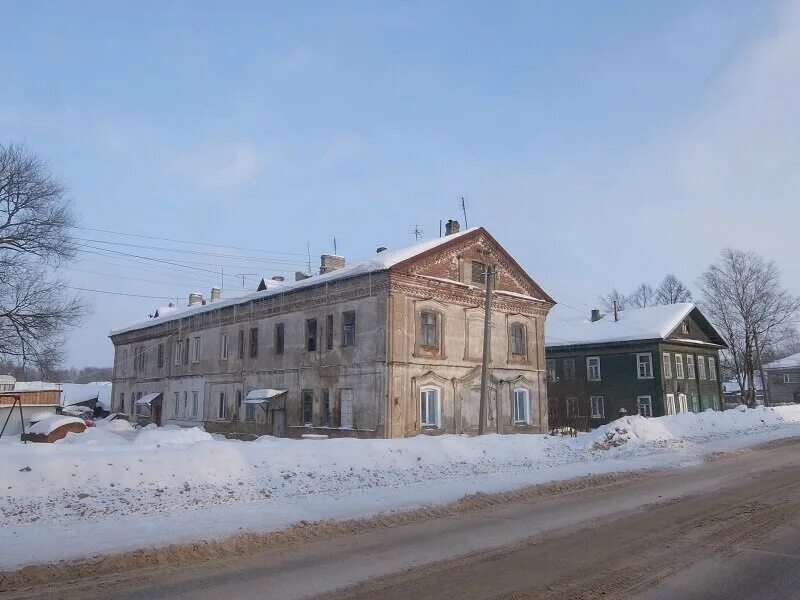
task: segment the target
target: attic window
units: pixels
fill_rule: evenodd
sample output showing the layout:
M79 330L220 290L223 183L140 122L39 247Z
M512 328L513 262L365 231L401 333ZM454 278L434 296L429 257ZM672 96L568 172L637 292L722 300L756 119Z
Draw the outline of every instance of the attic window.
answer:
M473 261L471 264L471 282L480 284L484 285L486 281L486 266L483 262Z
M688 320L684 320L681 325L681 333L684 335L688 335L690 332L690 325Z

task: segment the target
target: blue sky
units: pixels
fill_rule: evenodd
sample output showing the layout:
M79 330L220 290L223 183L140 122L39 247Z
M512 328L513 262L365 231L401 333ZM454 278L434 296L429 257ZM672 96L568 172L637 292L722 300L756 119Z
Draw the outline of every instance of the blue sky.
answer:
M601 293L614 286L625 290L673 271L691 284L725 245L752 249L778 261L790 290L800 293L800 267L790 246L797 238L800 149L800 11L797 4L780 2L628 2L467 3L463 2L219 4L193 2L83 3L4 2L4 32L0 39L0 138L24 143L47 159L68 186L84 227L258 249L260 253L201 247L80 230L79 237L250 257L246 260L148 251L150 255L195 260L200 268L270 275L303 267L307 245L316 263L336 236L340 254L363 258L380 245L397 247L414 241L409 232L419 223L428 237L438 235L439 220L459 217L458 199L465 196L471 225L485 225L556 299L588 312ZM192 287L205 291L220 278L213 273L86 253L62 274L73 286L144 295L185 297ZM69 341L70 365L109 364L113 358L107 330L143 317L163 300L85 293L96 313ZM224 283L231 294L242 278L228 277ZM117 250L146 253L144 248L114 246Z

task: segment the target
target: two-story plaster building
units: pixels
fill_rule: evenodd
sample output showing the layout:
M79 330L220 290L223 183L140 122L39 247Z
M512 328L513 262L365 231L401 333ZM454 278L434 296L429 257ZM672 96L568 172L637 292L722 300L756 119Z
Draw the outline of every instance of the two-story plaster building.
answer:
M643 416L659 416L688 411L700 412L709 408L718 410L722 408L718 351L727 347L721 335L692 302L635 309L629 309L603 315L597 309L589 316L565 314L560 318L554 315L547 323L547 363L551 411L560 415L585 417L592 427L615 419L622 414L639 414Z
M478 428L486 266L495 266L498 274L492 304L488 430L502 432L541 432L547 430L544 336L544 320L554 302L484 228L460 231L456 221L448 222L448 235L399 250L382 250L369 260L347 266L343 257L323 256L319 275L288 282L264 279L257 292L240 298L222 299L215 290L209 302L192 293L189 306L158 308L153 317L110 333L115 349L114 410L140 413L140 421L185 425L204 424L208 431L286 436L314 433L368 437L402 437L424 432L475 432Z

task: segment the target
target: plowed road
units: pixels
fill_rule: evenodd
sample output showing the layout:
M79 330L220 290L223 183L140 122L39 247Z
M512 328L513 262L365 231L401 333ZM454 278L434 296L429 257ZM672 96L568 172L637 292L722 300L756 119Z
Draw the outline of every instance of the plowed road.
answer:
M800 440L789 440L716 459L693 468L649 474L627 481L524 502L512 502L440 518L289 546L279 551L272 550L179 569L163 567L15 591L9 597L109 598L140 599L388 598L393 599L446 598L659 599L775 599L800 597Z

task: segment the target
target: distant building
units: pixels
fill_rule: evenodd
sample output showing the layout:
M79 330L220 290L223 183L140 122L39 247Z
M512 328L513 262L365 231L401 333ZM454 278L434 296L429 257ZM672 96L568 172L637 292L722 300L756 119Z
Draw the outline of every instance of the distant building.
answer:
M318 276L298 272L293 282L265 277L254 294L224 300L216 290L208 301L199 292L189 295L189 306L159 308L154 317L110 333L115 348L113 410L137 413L140 423L203 425L209 430L228 434L298 436L308 433L360 437L400 437L425 433L473 433L478 427L486 271L489 266L499 269L491 325L488 430L506 433L547 431L546 385L544 377L544 320L554 302L484 228L460 231L458 222L450 221L445 236L398 250L381 249L370 259L349 265L343 256L322 255Z
M796 403L800 402L800 353L763 365L767 381L767 388L768 400L771 405L779 404Z
M552 422L581 420L593 427L617 418L622 414L639 414L647 417L674 414L679 412L721 408L718 351L727 347L720 334L693 303L677 304L619 311L616 319L613 313L603 315L595 309L590 317L570 316L548 318L546 337L550 418Z
M743 403L742 392L741 387L736 379L732 379L723 382L722 389L724 404L728 407L732 407ZM760 375L757 373L754 378L755 384L756 403L762 405L765 403L764 387ZM750 386L745 377L745 388L749 390Z

